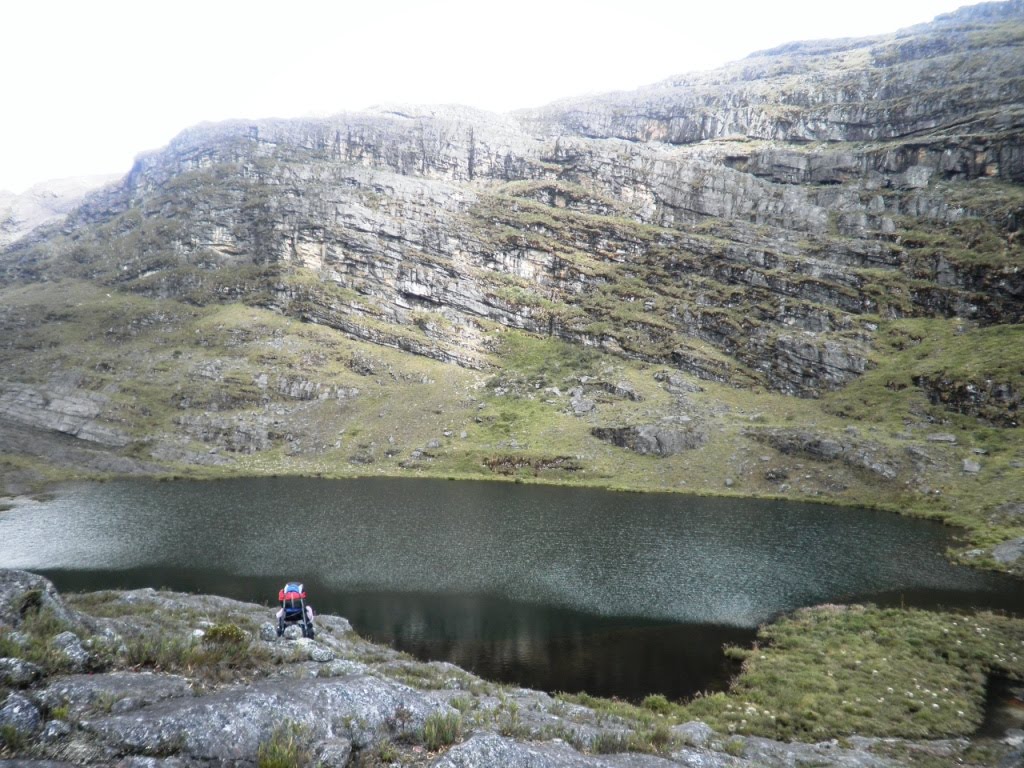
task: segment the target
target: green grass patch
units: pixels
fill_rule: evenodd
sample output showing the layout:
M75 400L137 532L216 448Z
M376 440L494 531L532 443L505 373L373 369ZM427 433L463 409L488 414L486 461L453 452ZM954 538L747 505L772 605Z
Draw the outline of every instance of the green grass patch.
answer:
M125 641L126 651L122 663L131 668L149 668L158 671L202 675L209 677L227 679L253 671L264 670L272 660L269 652L261 646L253 645L245 632L235 624L221 624L213 627L199 640L167 630L153 630Z
M984 613L969 615L858 606L825 606L800 611L760 630L758 646L740 652L744 659L742 672L728 692L698 698L684 707L688 716L704 720L721 732L759 735L772 738L818 741L850 734L921 739L970 735L982 723L987 676L994 673L1024 681L1024 620Z
M1019 393L1024 391L1024 325L1004 325L973 327L957 319L919 319L885 322L880 329L874 367L841 390L824 395L822 401L826 410L853 420L892 424L894 428L903 427L903 420L915 414L928 414L936 421L949 420L959 413L1001 424L1018 417L1012 403L986 396L978 407L945 396L940 383L945 381L949 393L954 396L958 387L971 387L984 392L994 383Z
M42 602L42 593L38 590L29 590L20 596L19 612L21 620L17 627L23 638L16 639L12 634L13 630L6 628L0 629L0 657L17 657L33 663L42 668L46 674L57 674L69 671L71 663L66 654L53 646L53 637L70 629L69 625Z

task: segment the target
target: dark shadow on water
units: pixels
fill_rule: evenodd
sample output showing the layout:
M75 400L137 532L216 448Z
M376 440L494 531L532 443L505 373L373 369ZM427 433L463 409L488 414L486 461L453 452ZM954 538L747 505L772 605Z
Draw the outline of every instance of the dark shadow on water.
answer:
M443 659L473 671L485 678L548 691L580 692L639 701L651 693L661 693L675 700L703 691L724 690L734 669L722 652L725 644L749 645L755 637L754 629L652 621L638 618L597 616L555 607L521 603L488 596L469 596L349 594L340 597L354 626L367 628L363 634L424 659Z
M305 579L316 610L348 617L360 634L425 658L452 661L485 677L541 689L575 691L634 699L656 691L675 699L724 687L732 671L724 662L722 644L750 644L757 625L804 606L833 602L863 602L920 608L995 609L1024 615L1024 592L1018 579L953 565L943 555L956 532L937 524L881 512L768 500L689 497L669 494L619 494L596 490L391 479L320 481L298 477L173 483L138 481L67 485L50 501L0 514L0 565L49 573L61 589L160 587L230 596L271 607L284 580Z
M446 660L489 680L549 691L581 692L636 701L656 692L682 700L699 692L723 690L736 669L724 655L723 645L750 645L757 631L749 628L651 621L640 618L597 616L568 609L512 601L493 596L347 592L332 590L314 581L304 582L317 612L346 616L360 635L411 654L422 660ZM267 605L269 621L278 589L289 576L242 578L223 573L190 571L171 568L148 568L119 571L42 571L62 592L161 587L178 591L216 594Z
M998 676L990 676L986 688L985 717L975 736L1002 739L1010 730L1024 730L1024 682L1014 681Z

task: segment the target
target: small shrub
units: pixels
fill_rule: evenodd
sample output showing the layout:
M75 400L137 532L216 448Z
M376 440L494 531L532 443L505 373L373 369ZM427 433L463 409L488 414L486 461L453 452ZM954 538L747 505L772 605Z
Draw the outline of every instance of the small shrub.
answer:
M20 597L18 612L23 619L30 613L38 613L43 606L43 594L41 590L37 589L26 590Z
M594 753L601 754L608 754L619 753L629 751L630 745L630 739L628 734L624 733L601 732L594 739L591 745L591 749Z
M179 637L163 635L150 635L146 634L132 639L126 643L125 662L132 667L151 667L164 671L175 671L190 665L194 644L190 641Z
M247 634L238 625L231 623L226 624L218 624L212 627L208 630L203 638L204 643L210 645L229 645L248 644L249 638Z
M70 627L49 608L41 604L41 592L32 589L21 597L22 620L17 630L24 636L18 640L14 640L10 632L0 632L0 655L20 658L37 664L50 674L67 671L70 661L66 655L51 646L50 640Z
M673 743L672 731L667 723L662 722L657 724L652 731L647 734L647 739L656 752L666 752Z
M193 662L199 665L210 667L222 666L233 667L243 667L255 662L255 656L251 653L250 644L250 639L247 633L235 624L217 624L206 632L203 638L201 652L193 652Z
M461 734L462 723L461 716L456 713L445 713L435 712L428 716L423 726L423 740L426 747L432 752L455 743Z
M663 694L654 694L646 697L642 703L643 707L653 712L660 714L668 714L673 710L673 706Z
M107 691L103 691L98 694L89 707L94 713L101 714L107 714L111 713L115 704L126 696L123 694L117 694Z

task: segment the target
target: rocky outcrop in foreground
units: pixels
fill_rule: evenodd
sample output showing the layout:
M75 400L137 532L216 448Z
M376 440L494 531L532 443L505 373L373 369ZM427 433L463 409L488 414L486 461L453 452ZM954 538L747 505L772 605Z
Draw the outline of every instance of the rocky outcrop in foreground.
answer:
M854 738L847 743L787 744L760 738L722 735L700 722L673 724L653 713L646 722L634 721L534 691L494 685L447 663L423 663L358 637L344 618L321 616L315 639L276 636L268 608L217 597L142 590L77 595L65 602L47 579L22 571L0 570L0 755L37 765L98 764L132 766L252 765L263 764L469 766L647 768L674 766L740 768L816 765L875 768L905 764L890 755L901 754L955 762L969 744L964 740L922 743Z

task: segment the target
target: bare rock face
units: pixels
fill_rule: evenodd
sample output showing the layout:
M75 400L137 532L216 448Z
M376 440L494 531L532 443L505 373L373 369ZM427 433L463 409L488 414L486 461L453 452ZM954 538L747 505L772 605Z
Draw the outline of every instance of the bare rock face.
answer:
M957 379L947 376L922 376L915 378L914 383L925 391L933 404L939 404L950 410L980 418L996 426L1007 427L1016 427L1020 425L1023 394L1009 382L1000 382L989 379L978 381Z
M90 345L125 350L133 371L149 375L140 359L176 348L163 367L190 384L178 392L115 385L116 361L83 359L56 334L24 343L20 336L66 315L0 303L0 433L15 428L74 441L19 440L26 454L59 455L68 464L114 472L144 472L143 460L186 466L226 465L263 456L308 457L340 448L339 433L326 424L350 403L365 403L370 391L330 383L315 372L331 355L293 371L276 368L288 350L252 352L259 368L230 366L231 339L222 358L189 364L188 345L220 344L190 326L189 306L202 314L222 305L259 308L374 345L481 371L493 364L500 329L513 329L671 370L668 391L684 397L689 377L813 399L858 382L888 352L887 321L957 319L972 328L1019 326L1024 319L1019 185L1024 179L1023 4L1014 0L968 8L908 30L864 39L796 43L761 52L712 72L679 76L637 91L569 100L504 116L454 107L394 106L318 119L231 121L188 128L161 150L141 155L126 178L83 199L60 225L42 226L0 249L0 284L15 290L67 280L111 299L110 320ZM1011 429L1020 423L1019 374L983 370L964 376L957 370L917 375L913 382L934 405ZM653 423L598 427L597 436L643 453L669 455L701 444L698 432ZM607 396L633 401L637 391L613 381L571 387L565 412L597 422ZM846 444L835 458L891 481L901 468L870 446ZM140 296L182 307L181 315L118 316ZM345 453L351 464L375 464L381 453L368 444ZM116 463L68 449L71 442L119 457ZM135 407L138 388L158 402ZM134 351L140 335L152 346Z
M590 431L594 436L640 454L651 454L661 456L669 456L700 447L706 440L706 434L694 425L684 425L666 424L619 427L595 427Z
M24 385L10 384L5 386L0 385L0 418L22 425L71 435L86 441L109 447L122 447L128 444L129 438L115 427L103 421L100 417L108 399L100 394L59 385L43 389L39 389Z
M482 366L484 320L638 357L672 363L689 372L808 397L843 386L866 371L873 328L864 316L959 316L986 323L1021 320L1024 275L1000 258L960 260L950 249L931 249L918 230L962 229L973 243L1011 241L1021 224L1019 212L999 213L975 194L987 180L1024 181L1024 95L1019 75L1021 5L1011 1L988 10L968 9L896 35L828 43L800 43L760 53L715 72L679 77L635 92L563 102L506 117L458 108L404 107L312 120L231 122L188 129L163 150L142 156L122 183L94 196L72 214L65 240L40 235L14 247L6 260L15 278L40 279L56 254L133 292L202 301L243 300L340 330L357 338L469 367ZM635 281L614 294L635 309L626 323L601 303L602 290L627 276ZM287 380L268 383L295 399L321 398L315 382ZM710 344L736 364L681 351L687 338ZM161 221L159 240L147 234Z
M174 698L147 708L145 719L132 714L114 715L84 721L81 726L115 748L151 754L167 750L171 744L194 759L220 761L240 760L255 755L262 740L283 721L305 726L311 743L342 736L350 739L353 745L365 747L391 734L389 722L397 708L408 714L403 727L412 735L438 706L403 686L371 677L357 680L337 679L315 682L277 680L230 688L202 698Z
M89 716L108 708L111 713L129 713L167 699L187 697L192 695L192 689L187 679L178 675L147 672L114 671L100 674L70 675L54 680L38 697L40 703L49 709L65 706L68 716L76 719Z
M640 767L667 766L673 764L660 758L639 758L631 755L628 763L623 763L622 757L601 757L581 754L565 744L547 744L527 745L493 734L479 734L450 750L435 764L436 768L482 768L486 766L500 765L512 768L524 768L528 766L536 768L594 768L628 764Z
M820 461L840 461L852 467L868 471L878 478L887 481L895 480L902 469L901 463L880 446L871 442L848 436L841 438L825 436L803 430L773 429L752 429L747 431L747 435L760 442L769 445L785 454L803 456Z

